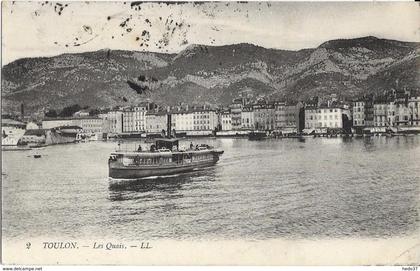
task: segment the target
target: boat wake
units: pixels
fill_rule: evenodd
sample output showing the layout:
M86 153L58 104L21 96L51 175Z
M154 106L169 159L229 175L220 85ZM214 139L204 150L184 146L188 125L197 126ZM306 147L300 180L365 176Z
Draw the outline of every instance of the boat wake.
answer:
M162 179L178 177L182 174L174 174L172 175L161 175L151 176L140 178L120 178L122 179L109 177L108 178L111 183L122 183L129 182L140 181L145 180L143 181L152 180Z
M180 176L180 174L172 174L174 175L170 175L154 176L150 176L138 179L136 180L143 180L156 179L171 178Z

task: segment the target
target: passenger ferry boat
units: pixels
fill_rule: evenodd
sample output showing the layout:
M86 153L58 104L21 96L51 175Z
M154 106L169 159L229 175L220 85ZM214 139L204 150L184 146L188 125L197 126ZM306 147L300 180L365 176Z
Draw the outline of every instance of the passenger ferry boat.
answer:
M191 145L189 149L185 150L179 150L179 143L177 139L161 139L156 141L154 145L151 146L150 151L144 151L140 149L136 151L116 151L111 154L108 161L109 169L109 177L117 179L133 179L154 176L170 175L185 172L192 171L198 168L208 167L215 164L223 153L223 150L217 150L210 146L206 145L195 146Z

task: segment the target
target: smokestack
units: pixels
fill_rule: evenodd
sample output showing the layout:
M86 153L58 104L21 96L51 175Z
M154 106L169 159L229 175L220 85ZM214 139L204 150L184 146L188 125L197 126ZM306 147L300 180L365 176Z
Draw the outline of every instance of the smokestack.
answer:
M24 116L24 105L22 102L21 104L20 110L21 114L21 117L23 120Z

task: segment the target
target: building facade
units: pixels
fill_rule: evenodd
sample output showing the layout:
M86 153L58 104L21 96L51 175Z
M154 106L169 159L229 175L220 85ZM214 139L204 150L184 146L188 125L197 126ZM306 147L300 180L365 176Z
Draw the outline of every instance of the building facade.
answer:
M105 113L102 117L104 123L103 127L104 131L104 133L114 134L118 134L122 133L123 129L123 115L122 111L111 111L106 114Z
M148 111L146 114L146 132L150 134L161 134L164 130L166 134L167 132L167 128L168 116L167 112L161 111L155 112L157 111Z
M254 111L252 107L253 106L244 106L241 113L241 125L242 129L248 130L252 130L255 128L255 124Z
M365 102L361 100L359 100L354 102L353 103L352 114L353 122L353 126L359 126L363 127L366 125L365 120Z
M374 126L377 127L384 127L389 125L388 118L388 104L385 102L375 102L374 105Z
M333 128L342 129L343 127L343 115L349 116L350 114L349 110L341 107L321 107L317 108L311 107L305 109L305 129L329 128Z
M221 129L224 131L228 131L232 130L232 122L230 110L225 110L220 113L221 114L220 119Z
M97 134L103 133L103 128L104 124L102 119L98 117L86 117L84 118L78 118L73 120L75 120L73 124L73 125L80 126L83 130L84 133Z
M146 105L143 106L139 105L140 106L136 106L124 109L122 113L123 129L123 133L137 133L144 132L146 129Z
M183 131L190 131L194 130L194 116L191 111L188 111L188 109L184 110L186 109L176 108L178 109L172 112L171 113L171 120L172 130L174 130L178 132Z
M81 133L86 134L100 134L104 133L105 129L105 123L103 118L97 117L76 117L78 118L71 117L73 118L57 119L47 119L42 121L42 129L51 129L59 127L73 126L77 126L82 128Z
M254 114L255 122L255 129L258 130L263 130L270 131L274 130L275 126L275 120L276 114L274 104L268 103L259 103L253 105Z
M231 121L232 130L240 130L242 127L242 107L243 109L242 99L234 99L232 104L230 105Z
M318 117L321 118L320 113L320 109L319 109L316 107L309 106L305 108L305 128L308 129L315 129L321 127L322 127L322 122L320 122L320 118L318 121Z
M409 110L411 114L410 121L410 125L413 126L420 126L420 96L417 96L409 98L408 104Z
M205 107L201 109L197 108L196 108L192 110L193 118L193 127L195 131L213 131L217 128L218 124L218 117L216 111L211 109L206 109Z

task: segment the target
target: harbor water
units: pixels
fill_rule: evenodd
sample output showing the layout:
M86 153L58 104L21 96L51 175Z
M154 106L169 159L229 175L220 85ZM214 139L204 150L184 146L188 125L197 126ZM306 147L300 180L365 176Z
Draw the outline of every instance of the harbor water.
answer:
M225 151L217 165L199 171L160 178L151 178L122 182L117 185L109 185L107 160L111 151L116 149L116 142L94 142L51 146L34 151L2 152L3 236L7 239L21 239L43 236L57 236L68 238L110 237L123 240L152 240L156 239L199 240L245 239L256 240L275 238L331 238L354 237L383 238L415 234L419 227L420 136L409 137L339 138L275 139L251 141L245 139L194 139L192 142L212 145ZM43 156L37 160L33 158L34 152ZM188 139L180 143L186 145L191 144Z

